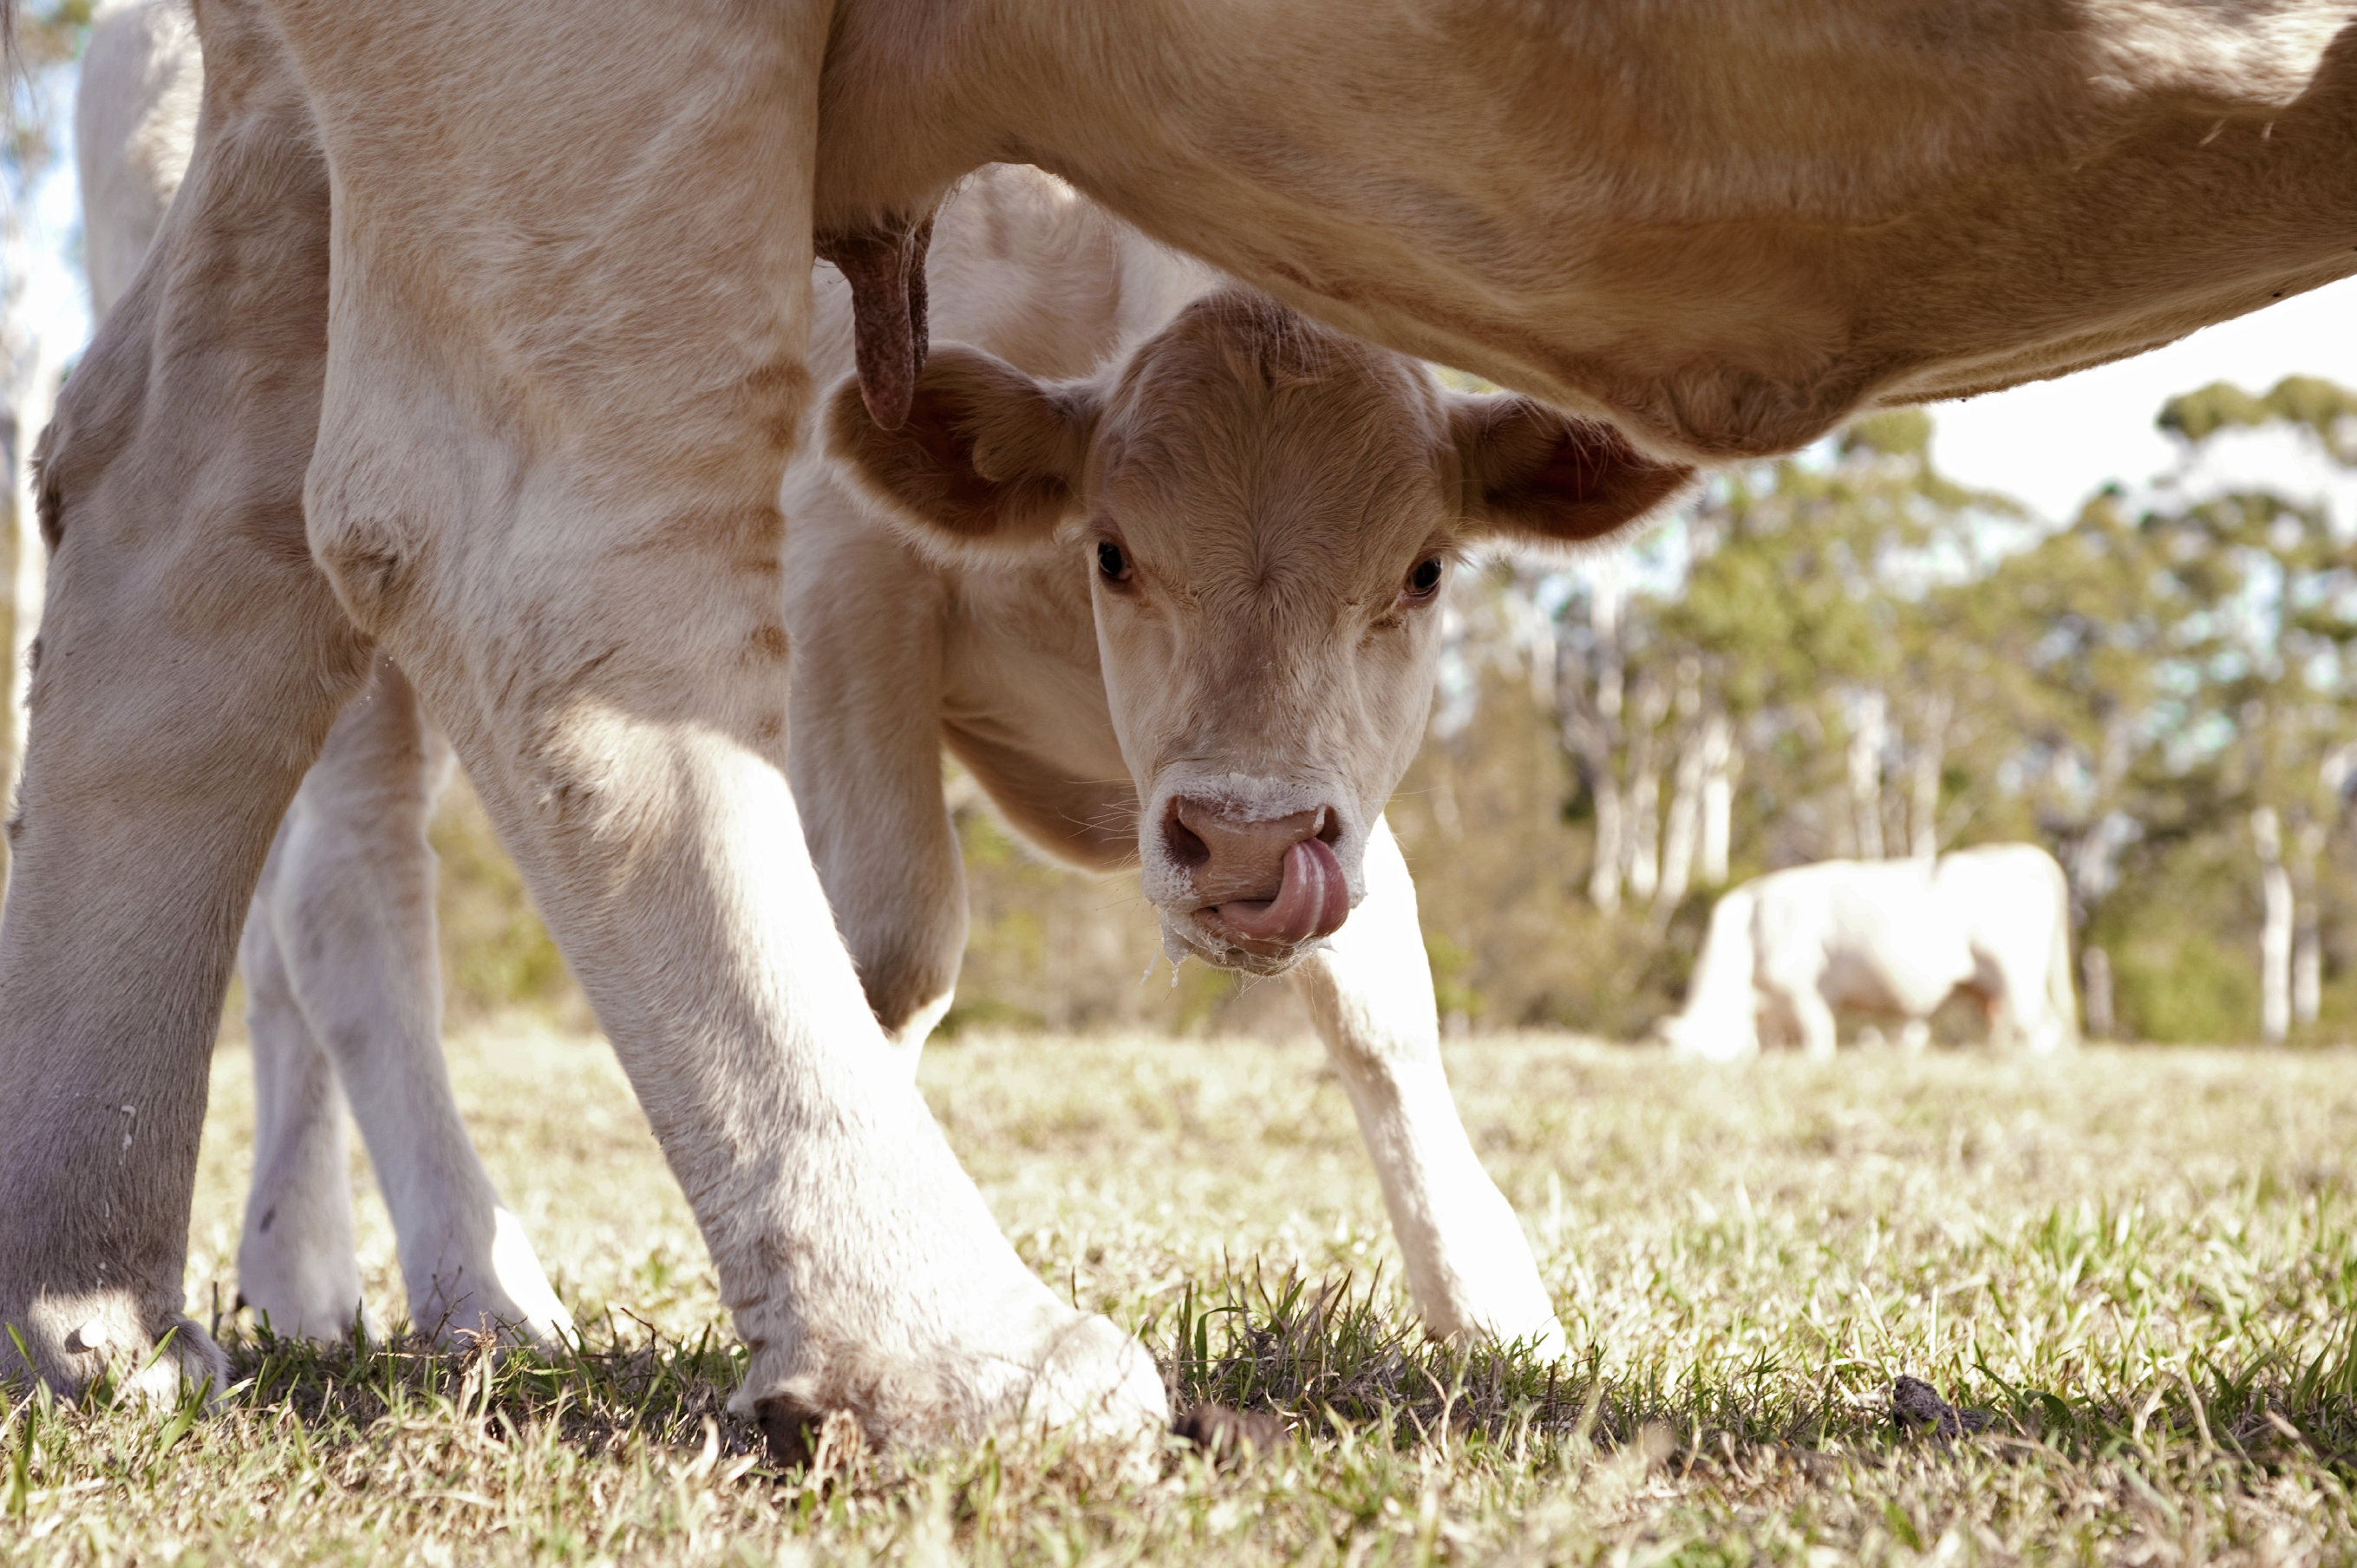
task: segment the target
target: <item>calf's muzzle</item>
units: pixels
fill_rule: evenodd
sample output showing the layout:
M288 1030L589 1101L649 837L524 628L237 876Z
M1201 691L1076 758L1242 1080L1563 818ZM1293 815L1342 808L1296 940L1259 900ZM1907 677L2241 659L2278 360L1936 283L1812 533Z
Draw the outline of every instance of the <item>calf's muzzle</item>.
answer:
M1330 935L1343 925L1351 908L1348 883L1331 844L1341 836L1340 816L1329 806L1265 819L1243 816L1185 795L1174 797L1163 827L1173 861L1187 870L1200 901L1195 917L1247 950L1270 954Z

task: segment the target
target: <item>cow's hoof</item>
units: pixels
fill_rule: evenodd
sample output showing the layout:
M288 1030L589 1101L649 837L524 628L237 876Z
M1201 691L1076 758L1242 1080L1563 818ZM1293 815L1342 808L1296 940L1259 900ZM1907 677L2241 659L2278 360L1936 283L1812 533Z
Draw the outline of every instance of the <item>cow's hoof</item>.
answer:
M1128 1442L1157 1437L1167 1429L1170 1412L1160 1372L1143 1346L1103 1316L1091 1315L1077 1318L1051 1342L1025 1402L1025 1423Z
M1556 1362L1567 1359L1571 1353L1568 1341L1559 1321L1549 1309L1542 1322L1520 1334L1501 1337L1506 1342L1529 1345L1534 1358L1543 1362Z
M109 1292L43 1296L22 1309L0 1309L0 1319L14 1334L0 1334L0 1382L19 1383L27 1372L24 1355L29 1352L31 1376L60 1395L76 1399L93 1387L107 1386L115 1398L158 1404L173 1404L192 1390L205 1390L210 1399L229 1386L231 1371L226 1357L203 1329L184 1316L171 1313L150 1324L127 1294Z
M806 1369L757 1395L749 1386L731 1401L731 1411L758 1423L772 1459L782 1466L815 1465L825 1451L845 1447L845 1434L855 1427L871 1446L927 1445L977 1437L993 1427L1011 1425L1035 1435L1058 1434L1123 1444L1143 1458L1153 1451L1168 1424L1168 1408L1158 1369L1142 1345L1103 1317L1056 1308L1054 1324L1028 1370L1001 1352L978 1354L944 1349L931 1366L901 1365L862 1348L840 1348L823 1370Z

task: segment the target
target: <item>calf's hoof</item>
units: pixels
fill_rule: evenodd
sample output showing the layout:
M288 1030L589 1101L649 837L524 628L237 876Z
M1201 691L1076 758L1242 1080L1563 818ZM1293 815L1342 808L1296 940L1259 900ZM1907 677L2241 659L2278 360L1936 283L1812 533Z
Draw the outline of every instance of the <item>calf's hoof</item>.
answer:
M553 1351L563 1348L576 1337L575 1323L550 1283L520 1220L503 1206L494 1210L494 1232L488 1258L435 1276L427 1289L412 1297L412 1326L433 1335L441 1344L455 1346L483 1337L506 1344L524 1344Z
M231 1380L228 1359L200 1326L178 1313L149 1315L125 1292L86 1292L36 1296L26 1306L0 1306L0 1321L11 1333L0 1334L0 1383L16 1384L29 1376L66 1398L78 1398L103 1379L110 1381L116 1397L159 1404L176 1403L188 1388L210 1388L209 1398L218 1395Z

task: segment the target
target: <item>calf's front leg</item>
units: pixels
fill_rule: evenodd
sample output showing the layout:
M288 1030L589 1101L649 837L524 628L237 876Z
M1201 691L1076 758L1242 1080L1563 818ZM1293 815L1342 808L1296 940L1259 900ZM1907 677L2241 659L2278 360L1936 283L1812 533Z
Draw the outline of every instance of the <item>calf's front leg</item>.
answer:
M913 1076L924 1041L950 1007L965 946L968 911L961 857L943 795L941 725L942 585L894 538L863 523L832 470L805 462L789 481L785 503L795 520L786 588L787 629L792 645L791 780L814 865L871 1007L901 1069Z
M1410 1293L1434 1335L1528 1342L1550 1359L1566 1353L1565 1337L1517 1218L1474 1154L1448 1089L1439 1048L1437 1005L1409 873L1387 823L1379 820L1365 849L1366 897L1338 932L1297 972L1330 1058L1345 1087L1373 1163L1404 1259Z

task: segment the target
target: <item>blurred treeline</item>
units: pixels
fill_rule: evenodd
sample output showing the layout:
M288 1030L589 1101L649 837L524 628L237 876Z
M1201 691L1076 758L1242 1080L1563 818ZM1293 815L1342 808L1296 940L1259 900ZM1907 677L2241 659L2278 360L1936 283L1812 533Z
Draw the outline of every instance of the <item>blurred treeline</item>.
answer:
M1391 810L1419 882L1429 949L1451 1026L1477 1030L1548 1023L1628 1038L1678 1004L1712 899L1727 882L1825 856L1898 856L2005 839L2044 844L2069 874L2092 1031L2155 1041L2357 1036L2357 843L2349 806L2357 764L2357 583L2350 543L2319 503L2264 487L2205 483L2204 456L2250 433L2297 434L2320 470L2357 469L2357 399L2325 381L2294 378L2260 398L2222 385L2171 400L2159 417L2183 446L2181 473L2138 496L2109 488L2066 527L2041 522L2005 497L1960 489L1934 468L1926 414L1885 413L1803 456L1721 474L1691 510L1635 549L1566 564L1500 563L1459 575L1431 738ZM945 1026L1293 1030L1307 1024L1283 983L1242 983L1196 963L1139 978L1157 949L1155 920L1128 877L1089 879L1044 864L1001 829L970 787L951 779L967 853L974 931L958 1006ZM476 814L462 802L443 817L447 934L454 1005L472 1010L565 995L569 983Z

